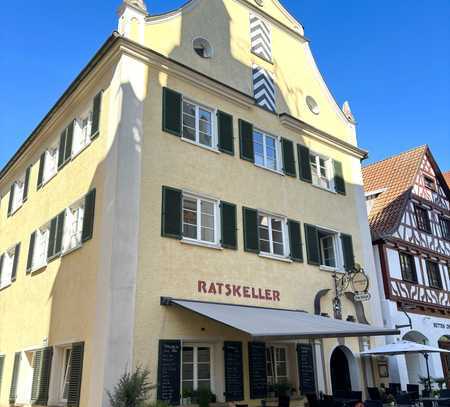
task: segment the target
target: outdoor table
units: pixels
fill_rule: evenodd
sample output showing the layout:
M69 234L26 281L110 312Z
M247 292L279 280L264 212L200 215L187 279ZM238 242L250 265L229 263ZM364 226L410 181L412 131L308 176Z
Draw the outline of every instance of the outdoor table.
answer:
M351 406L362 400L358 399L350 398L345 398L335 397L332 399L337 402L339 402L345 405L346 406L350 405Z
M433 406L437 406L438 405L439 401L450 401L450 397L444 397L440 398L432 397L420 397L419 400L421 402L428 401L433 403Z

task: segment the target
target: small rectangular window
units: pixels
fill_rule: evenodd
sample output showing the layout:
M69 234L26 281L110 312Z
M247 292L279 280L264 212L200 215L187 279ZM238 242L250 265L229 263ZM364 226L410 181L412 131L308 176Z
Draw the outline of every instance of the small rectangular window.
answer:
M72 157L74 157L78 154L87 146L91 143L92 123L93 112L90 110L76 120L76 126L74 131L74 135L72 147Z
M187 393L192 394L193 391L202 390L208 390L213 391L212 372L212 348L208 345L189 345L182 348L182 369L181 373L182 381L182 393L186 394Z
M433 178L428 176L424 176L424 181L425 187L433 191L436 191L436 186L435 182Z
M8 286L12 283L12 276L14 264L15 252L15 247L5 252L3 257L3 261L1 265L0 274L0 289L4 288Z
M183 238L209 244L218 244L218 218L219 214L218 207L218 202L213 200L197 197L190 195L183 195Z
M312 178L313 185L315 185L328 190L333 190L331 160L327 158L311 152L310 157L310 164L311 168Z
M418 205L415 205L414 208L415 208L415 212L417 224L418 229L427 233L431 233L431 225L428 213L428 210Z
M26 179L22 178L14 183L14 186L12 190L13 196L12 202L11 213L15 212L22 206L24 194L25 180Z
M400 263L402 276L403 280L414 283L417 283L417 276L414 257L412 255L404 253L400 253Z
M287 347L283 346L271 346L266 348L267 378L267 382L270 387L277 384L284 384L288 382L288 356Z
M281 218L261 213L258 216L258 225L260 252L267 254L282 257L287 257L287 242L286 219Z
M214 121L214 117L213 110L207 108L194 103L187 100L183 100L183 125L182 138L206 147L216 149L218 144L215 142Z
M442 237L445 239L450 241L450 219L442 216L440 218L440 222Z
M430 287L438 289L443 289L441 275L440 273L439 264L435 262L429 261L426 262L427 267L427 271L429 283Z
M47 224L36 231L34 247L33 254L32 266L32 270L36 270L46 265L47 263L47 257L49 240L50 230L50 226L51 225Z
M45 157L43 173L43 179L42 179L44 184L50 180L57 173L58 165L58 146L56 146L49 148L45 153Z
M63 248L63 252L66 252L81 246L82 241L82 237L84 214L84 200L71 206L66 211L64 226Z
M262 132L256 129L253 134L253 141L255 164L266 168L272 170L277 171L281 171L280 152L280 141L278 138Z
M342 256L339 243L339 234L336 232L323 229L318 229L318 233L320 254L320 266L326 268L333 270L340 269L343 267Z
M60 402L66 403L68 399L69 385L70 381L71 359L72 347L62 349L62 357L61 376L60 383L59 398Z

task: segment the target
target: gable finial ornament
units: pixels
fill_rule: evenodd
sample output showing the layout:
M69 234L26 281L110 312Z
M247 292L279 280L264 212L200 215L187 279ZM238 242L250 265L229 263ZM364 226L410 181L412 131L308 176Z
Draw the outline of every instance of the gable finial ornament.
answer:
M348 120L353 123L357 123L356 122L355 118L351 110L350 105L348 101L345 101L343 105L342 110L344 114L347 119Z
M124 0L124 3L128 4L137 8L143 11L147 12L147 8L145 3L144 0Z

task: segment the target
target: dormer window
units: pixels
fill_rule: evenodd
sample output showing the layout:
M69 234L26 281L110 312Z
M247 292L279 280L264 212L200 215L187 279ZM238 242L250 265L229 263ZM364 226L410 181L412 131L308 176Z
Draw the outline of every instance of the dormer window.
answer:
M428 176L424 176L424 183L426 188L432 191L436 191L436 186L435 182L433 178Z
M195 38L193 42L193 47L196 54L202 58L208 59L213 57L213 49L208 40L207 40L203 38Z

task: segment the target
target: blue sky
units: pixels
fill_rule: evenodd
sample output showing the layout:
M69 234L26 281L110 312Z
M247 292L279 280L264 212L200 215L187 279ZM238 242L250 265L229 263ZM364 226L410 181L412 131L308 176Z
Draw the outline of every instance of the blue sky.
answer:
M305 26L306 34L311 40L314 54L327 83L340 105L348 98L358 122L359 145L370 152L370 161L378 160L424 143L429 144L442 170L450 170L450 23L450 0L345 0L281 0L286 8ZM19 9L15 2L6 2L3 7L2 29L0 33L3 49L0 65L1 80L0 117L0 168L4 165L117 25L116 10L121 1L101 0L78 0L74 2L50 0L29 1ZM151 13L161 12L180 6L184 0L146 0Z

